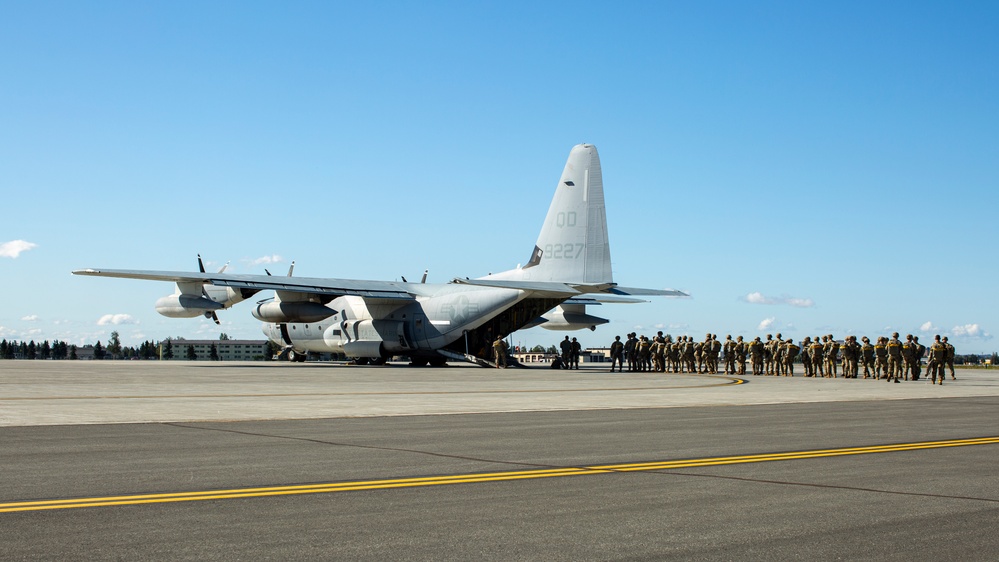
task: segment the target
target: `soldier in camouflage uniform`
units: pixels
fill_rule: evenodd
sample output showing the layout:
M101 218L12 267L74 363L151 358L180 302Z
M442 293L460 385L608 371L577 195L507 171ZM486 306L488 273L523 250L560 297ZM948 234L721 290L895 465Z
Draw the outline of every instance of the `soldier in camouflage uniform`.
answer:
M843 372L844 378L857 378L858 372L858 363L860 352L860 346L857 344L855 336L848 336L841 347L843 355Z
M809 377L813 376L812 366L810 352L811 338L807 336L801 341L801 357L804 370L804 376Z
M945 372L944 368L948 351L945 343L941 341L940 336L936 334L934 343L930 348L930 359L928 365L928 371L931 377L931 384L935 384L939 375L939 384L942 385L945 378Z
M739 335L737 338L735 349L736 359L738 366L738 375L746 375L746 367L747 345L743 340L743 336Z
M623 368L624 348L624 343L620 341L620 336L618 335L612 343L610 347L610 355L612 362L610 372L614 372L614 365L618 364L618 372L622 372Z
M709 363L708 367L711 374L718 374L718 366L720 353L723 345L718 340L717 334L712 334L711 339L711 343L709 357Z
M765 345L758 336L749 345L749 352L754 376L764 375L764 363Z
M681 367L680 359L681 353L681 348L680 337L671 343L669 349L669 360L671 367L672 373L681 373Z
M651 346L651 352L652 366L655 372L662 372L665 370L664 365L664 354L665 340L662 331L658 331L656 336L653 338Z
M780 333L779 332L771 346L771 350L773 365L773 373L775 376L779 376L783 374L785 344Z
M795 344L792 338L789 338L785 344L783 354L782 352L783 366L782 373L786 376L794 376L794 370L793 363L801 348Z
M735 349L736 343L732 339L731 335L727 335L726 340L723 346L725 365L725 374L736 374L736 364Z
M812 342L809 350L811 357L811 361L813 369L813 374L818 377L824 377L824 348L825 336L822 337L821 342L819 336L816 336Z
M914 359L912 371L914 381L918 381L921 375L921 362L926 350L926 347L919 343L918 336L913 336L913 343Z
M637 340L634 333L627 334L627 339L624 345L625 360L627 361L629 371L635 371L637 364Z
M837 370L838 366L837 362L840 344L834 339L833 334L828 334L824 351L826 366L826 376L830 378L837 378Z
M912 335L908 334L905 341L902 346L903 368L904 380L909 381L910 379L910 374L914 372L914 362L915 348L912 339Z
M767 341L763 342L763 372L769 375L774 374L774 355L773 351L774 339L773 334L767 334Z
M685 364L687 372L692 374L697 372L696 369L696 347L692 337L690 336L685 336L686 340L686 343L683 349L683 360Z
M902 343L898 338L898 332L894 332L891 339L886 344L888 356L889 375L888 380L898 383L902 372L902 364L903 360L902 349Z
M953 345L949 344L948 339L945 335L942 339L943 344L947 349L947 354L945 362L946 366L949 368L952 380L956 380L954 368L955 350Z
M888 378L889 369L888 365L887 338L883 336L879 336L877 342L874 346L875 360L875 379Z
M863 365L864 373L864 379L870 378L870 377L875 371L875 346L871 344L869 339L866 335L861 338L863 343L861 346L861 361Z

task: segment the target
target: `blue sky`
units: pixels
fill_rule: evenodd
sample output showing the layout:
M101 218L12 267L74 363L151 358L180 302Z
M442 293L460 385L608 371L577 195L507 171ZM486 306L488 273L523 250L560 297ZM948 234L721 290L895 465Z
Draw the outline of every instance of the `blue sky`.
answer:
M999 301L996 297L999 181L999 6L990 2L760 2L512 2L232 3L40 2L3 4L0 27L0 192L3 196L0 230L0 337L91 343L117 330L126 344L167 337L263 337L246 304L223 313L221 329L206 319L173 320L155 314L153 302L174 289L171 284L70 276L70 270L91 267L192 270L199 252L215 267L231 260L230 272L284 271L293 259L299 275L367 279L417 278L427 268L433 282L509 269L528 259L569 149L580 141L596 144L602 160L615 281L627 286L682 288L694 298L594 308L612 323L575 336L594 347L630 331L792 336L901 333L950 335L960 354L998 350ZM538 329L515 334L514 343L552 345L563 335Z

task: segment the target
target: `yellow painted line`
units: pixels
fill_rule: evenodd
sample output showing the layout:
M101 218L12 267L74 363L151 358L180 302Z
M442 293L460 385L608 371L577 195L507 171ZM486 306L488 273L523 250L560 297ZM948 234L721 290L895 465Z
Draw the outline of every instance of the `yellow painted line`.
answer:
M0 513L27 511L215 500L311 494L491 482L626 472L649 471L830 457L993 444L999 444L999 436L990 437L831 449L665 461L499 472L331 483L166 493L0 503Z

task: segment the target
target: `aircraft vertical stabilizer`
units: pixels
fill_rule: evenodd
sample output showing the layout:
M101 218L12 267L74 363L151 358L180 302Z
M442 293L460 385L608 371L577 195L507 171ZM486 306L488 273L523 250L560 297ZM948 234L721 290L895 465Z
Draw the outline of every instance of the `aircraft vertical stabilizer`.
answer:
M509 279L516 278L533 281L599 284L612 282L612 276L601 168L596 146L588 144L573 146L561 176L530 261L521 269L490 276L494 279Z

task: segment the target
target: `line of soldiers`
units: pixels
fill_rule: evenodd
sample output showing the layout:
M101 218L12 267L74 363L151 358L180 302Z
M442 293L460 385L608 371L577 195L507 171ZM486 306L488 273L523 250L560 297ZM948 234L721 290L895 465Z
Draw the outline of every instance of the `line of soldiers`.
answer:
M704 341L695 341L691 336L680 336L676 340L660 331L652 338L631 333L623 344L617 335L610 348L612 373L616 364L621 372L626 360L629 371L648 371L680 373L718 373L719 358L723 352L725 374L746 375L747 358L755 375L794 376L794 364L799 355L804 368L804 376L836 378L841 364L843 378L858 378L862 365L864 378L900 382L900 379L918 381L921 375L921 361L928 350L911 333L903 343L896 331L891 338L879 337L873 345L865 335L858 344L856 336L849 336L841 343L830 334L816 338L806 337L798 345L791 339L784 340L779 332L775 338L768 333L764 342L759 336L749 342L739 335L734 341L729 334L723 344L715 334L706 334ZM929 350L928 373L932 382L942 384L945 377L944 368L949 367L952 380L956 380L953 363L955 350L945 337L937 335Z

